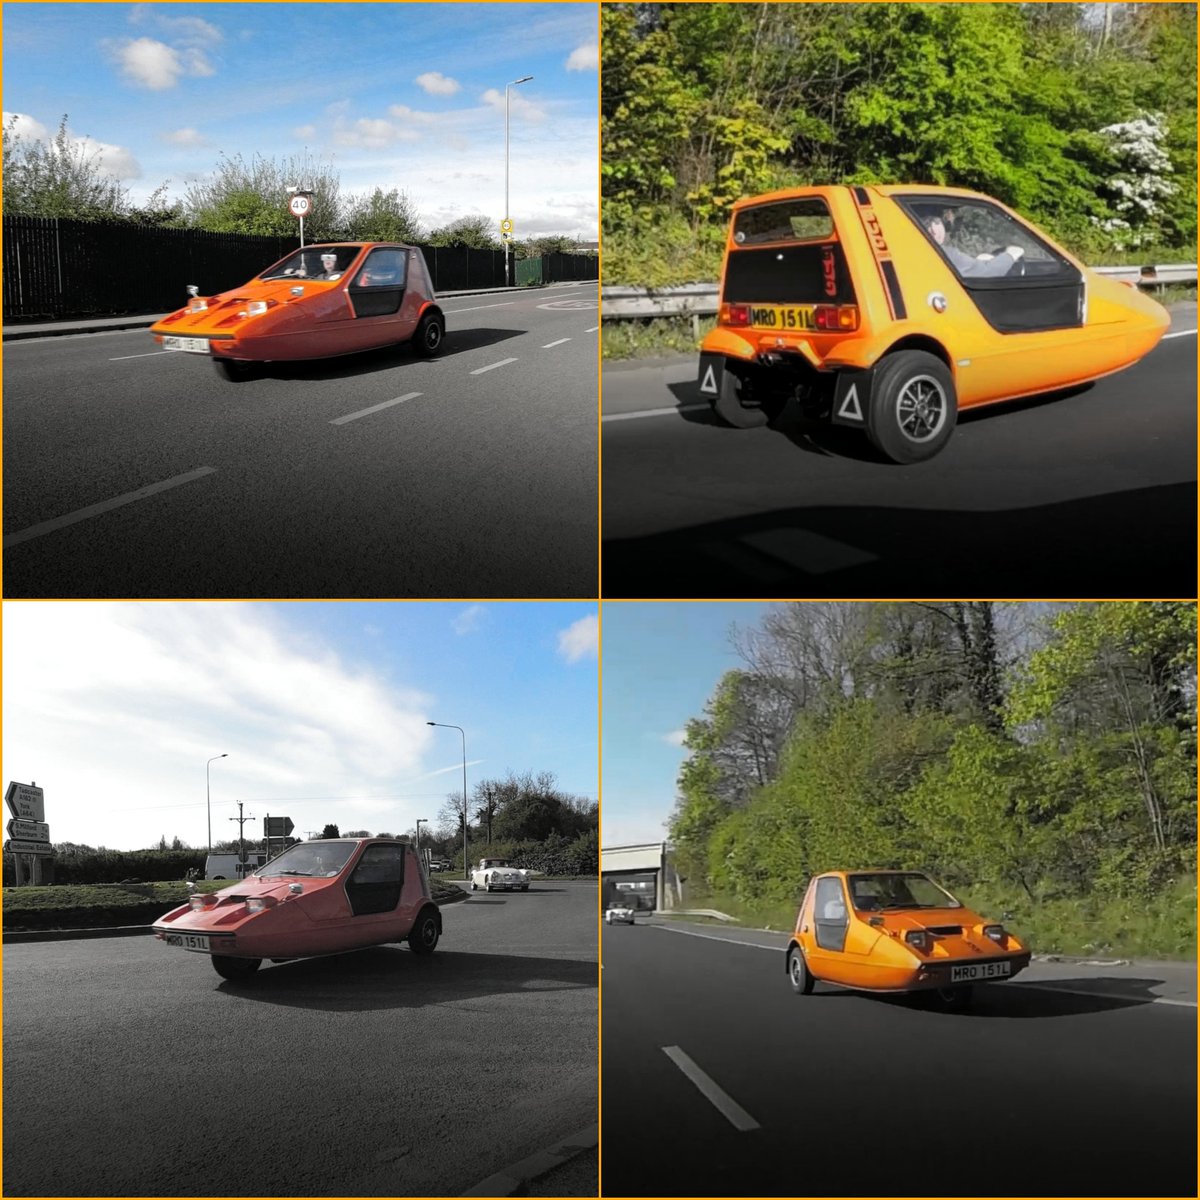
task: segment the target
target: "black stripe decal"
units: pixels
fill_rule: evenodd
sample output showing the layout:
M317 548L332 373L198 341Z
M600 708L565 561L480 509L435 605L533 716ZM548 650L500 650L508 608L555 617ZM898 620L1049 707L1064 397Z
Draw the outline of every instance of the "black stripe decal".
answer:
M880 265L888 291L895 319L900 320L906 319L907 313L894 264L891 259L881 260Z
M860 186L856 186L854 189L854 194L857 202L861 205L868 205L869 201L866 189Z

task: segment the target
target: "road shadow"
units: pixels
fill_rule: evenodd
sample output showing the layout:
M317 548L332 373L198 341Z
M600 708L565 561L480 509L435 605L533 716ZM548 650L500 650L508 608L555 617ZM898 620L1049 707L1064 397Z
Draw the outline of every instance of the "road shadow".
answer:
M340 955L276 964L266 963L246 981L219 983L218 990L243 1001L332 1012L361 1012L415 1008L500 995L583 990L598 988L599 964L594 960L561 959L456 952L439 949L430 955L418 955L398 946L381 946Z
M1196 486L1188 481L995 512L868 506L818 506L781 509L635 538L605 540L603 547L603 593L606 598L746 598L902 597L935 594L979 594L998 599L1050 596L1120 597L1130 594L1178 597L1194 595L1196 572Z

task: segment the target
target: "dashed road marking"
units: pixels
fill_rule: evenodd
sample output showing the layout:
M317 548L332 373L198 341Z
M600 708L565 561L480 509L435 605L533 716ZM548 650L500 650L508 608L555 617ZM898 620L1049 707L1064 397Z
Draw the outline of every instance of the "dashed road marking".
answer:
M177 353L176 351L168 351L164 350L154 352L110 358L108 361L123 361L136 358L162 356Z
M479 375L517 361L519 360L516 357L508 358L470 372L471 375Z
M423 393L413 392L353 413L332 420L328 423L334 425L340 425L381 411L420 396Z
M1197 333L1197 329L1190 329L1192 330L1187 330L1164 334L1162 340L1166 340L1178 337L1194 335Z
M572 339L568 337L566 338L562 338L548 344L544 344L542 348L552 348L564 344Z
M662 1047L664 1053L737 1130L745 1132L760 1128L759 1124L709 1077L690 1057L677 1046Z
M590 328L585 331L586 333L590 333L599 331L600 326L596 326Z
M4 537L2 545L6 548L23 543L170 489L186 484L216 472L213 467L202 467L190 472L161 481L36 525Z
M692 411L707 410L711 411L711 405L704 403L674 406L670 408L637 411L626 413L614 413L601 416L604 422L635 419L671 415Z
M507 301L483 305L479 305L455 310L445 310L447 315L454 315L459 313L475 311L497 307L510 306L515 302Z

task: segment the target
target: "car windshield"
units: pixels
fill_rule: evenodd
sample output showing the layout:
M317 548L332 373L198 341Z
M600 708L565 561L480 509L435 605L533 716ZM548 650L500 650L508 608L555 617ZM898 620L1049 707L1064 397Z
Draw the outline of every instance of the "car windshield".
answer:
M299 249L263 272L260 278L264 280L296 279L301 280L335 280L341 278L359 253L361 246L344 246L316 245Z
M316 841L295 845L284 852L253 873L257 877L298 876L325 878L336 876L345 865L359 843L342 841Z
M857 911L876 911L901 908L959 908L962 904L923 874L918 872L855 874L848 878L853 905Z

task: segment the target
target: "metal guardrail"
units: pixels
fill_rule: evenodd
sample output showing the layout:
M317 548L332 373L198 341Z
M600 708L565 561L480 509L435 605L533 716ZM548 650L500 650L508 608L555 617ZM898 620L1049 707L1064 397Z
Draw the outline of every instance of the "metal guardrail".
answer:
M601 317L609 319L638 319L673 316L690 316L696 318L715 315L718 310L718 283L695 283L678 286L659 288L643 288L621 285L601 287ZM1140 287L1159 289L1170 284L1197 283L1197 264L1156 265L1134 266L1098 267L1091 270L1115 280L1135 284Z

